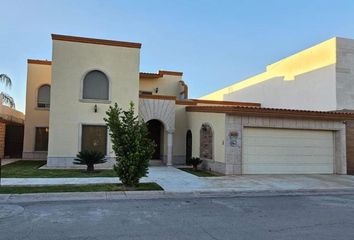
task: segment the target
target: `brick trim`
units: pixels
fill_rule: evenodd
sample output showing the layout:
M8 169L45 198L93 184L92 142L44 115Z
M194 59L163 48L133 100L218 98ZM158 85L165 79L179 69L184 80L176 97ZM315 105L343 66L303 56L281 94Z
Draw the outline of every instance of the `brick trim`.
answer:
M27 63L30 64L36 64L47 65L51 65L52 63L52 61L44 60L31 59L27 59Z
M261 105L260 103L246 102L242 102L224 101L211 100L195 99L189 99L198 103L207 104L227 105L245 106L249 106L260 107Z
M139 98L146 99L156 99L171 100L176 100L176 96L160 95L149 95L141 94L140 93Z
M183 74L183 72L171 71L163 70L159 70L159 74L163 75L167 75L182 76Z
M187 106L186 109L187 112L201 112L222 113L238 115L244 115L264 117L294 118L314 119L327 120L343 120L341 121L350 120L354 120L354 113L342 112L330 112L312 111L298 110L284 109L266 108L243 106Z
M91 38L72 36L64 35L52 34L52 40L66 41L71 42L75 42L93 44L106 45L111 46L115 46L131 48L138 48L140 49L142 44L140 43L128 42L111 40L101 39Z

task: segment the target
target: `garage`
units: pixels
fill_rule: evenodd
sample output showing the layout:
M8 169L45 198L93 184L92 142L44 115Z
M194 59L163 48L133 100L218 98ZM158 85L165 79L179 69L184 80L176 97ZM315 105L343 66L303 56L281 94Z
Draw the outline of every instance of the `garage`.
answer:
M334 174L334 131L318 130L279 129L273 128L267 128L245 127L243 131L242 158L242 173L245 174Z

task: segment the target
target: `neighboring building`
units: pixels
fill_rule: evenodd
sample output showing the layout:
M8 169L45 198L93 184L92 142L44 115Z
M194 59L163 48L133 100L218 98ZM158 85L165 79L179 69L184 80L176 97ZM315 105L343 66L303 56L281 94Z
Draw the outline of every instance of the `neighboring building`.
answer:
M187 158L198 155L204 160L202 167L226 174L291 173L308 173L347 174L346 149L346 120L354 120L354 114L346 112L327 112L262 108L259 101L220 101L188 99L188 86L182 79L182 72L162 71L155 73L139 73L141 44L108 40L56 35L52 35L53 43L53 52L52 61L28 60L28 76L26 105L25 138L23 157L27 159L47 159L48 167L73 167L73 158L81 149L94 149L104 152L109 160L106 166L111 166L114 161L114 154L109 136L103 119L109 106L116 102L123 108L127 108L131 100L135 105L137 114L148 123L150 135L157 145L153 156L154 162L170 165L185 164Z
M354 40L341 38L333 38L297 53L267 66L266 71L202 97L200 99L219 100L240 101L261 102L263 107L328 111L348 109L354 109Z
M24 114L21 112L9 107L4 105L0 105L0 158L21 158L24 134Z

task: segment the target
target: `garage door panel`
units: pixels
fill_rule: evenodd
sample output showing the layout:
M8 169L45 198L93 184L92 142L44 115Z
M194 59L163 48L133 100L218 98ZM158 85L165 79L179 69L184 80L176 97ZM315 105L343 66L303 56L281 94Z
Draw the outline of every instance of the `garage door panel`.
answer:
M270 146L261 146L249 147L247 150L247 154L254 155L290 155L299 156L308 155L313 156L311 155L322 156L327 156L333 153L331 147L313 147L315 148L307 147L281 147L269 145Z
M250 144L253 146L270 146L283 147L281 146L287 147L296 145L299 143L299 139L291 139L283 138L279 139L271 138L256 139L252 138L253 139L246 139L245 142L246 144ZM322 140L312 139L302 139L301 142L301 146L304 147L319 147L324 148L333 146L333 144L331 141L320 139Z
M293 146L298 144L300 140L298 136L298 138L282 137L265 137L259 138L254 136L250 137L246 136L243 141L247 144L251 144L253 146ZM320 139L312 138L301 138L301 145L304 146L312 147L316 146L324 148L327 147L332 147L333 143L332 139L324 138Z
M243 132L243 146L242 150L243 168L243 173L248 174L272 174L291 173L295 174L308 173L333 173L334 151L334 146L333 131L299 130L263 128L245 128Z
M244 166L244 170L245 172L249 172L249 174L303 174L316 174L331 173L333 168L325 164L319 165L295 165L291 166L290 170L288 165L271 165L265 164L267 165L248 165Z
M333 161L333 159L327 156L317 157L319 156L303 156L300 158L299 156L283 155L273 156L275 155L265 155L261 158L257 155L250 155L246 160L246 164L282 164L290 166L295 164L297 165L301 164L305 165L310 164L331 164Z

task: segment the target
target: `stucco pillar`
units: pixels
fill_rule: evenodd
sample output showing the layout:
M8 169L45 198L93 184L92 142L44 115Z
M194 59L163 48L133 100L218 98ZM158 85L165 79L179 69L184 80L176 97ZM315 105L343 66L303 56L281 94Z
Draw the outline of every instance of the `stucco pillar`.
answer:
M167 165L170 166L172 165L173 146L173 136L174 132L172 131L170 131L166 132L168 133L167 140Z

